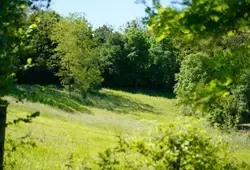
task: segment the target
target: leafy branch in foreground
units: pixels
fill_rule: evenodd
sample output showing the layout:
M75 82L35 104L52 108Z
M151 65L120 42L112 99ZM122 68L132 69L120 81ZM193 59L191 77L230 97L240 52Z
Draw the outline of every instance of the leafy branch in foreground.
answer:
M45 4L49 5L50 0L12 0L14 1L6 0L1 0L0 5L0 64L1 62L0 69L0 114L1 118L0 125L0 169L3 170L4 145L5 137L5 132L7 108L7 102L2 99L5 95L8 95L10 91L10 87L13 83L14 71L19 67L18 63L20 50L21 50L22 40L24 35L37 25L33 24L29 27L25 27L23 23L23 17L27 15L27 11L33 9L37 9L37 5L45 2Z
M162 6L159 0L153 0L154 4L152 8L148 7L147 11L149 15L147 19L149 25L152 32L161 40L167 37L171 38L175 41L182 41L184 45L182 49L182 60L180 72L177 76L177 83L175 87L175 91L181 103L190 108L190 113L193 114L197 112L201 112L203 116L208 115L210 121L214 124L233 126L240 122L243 115L249 113L249 101L248 96L249 86L247 81L249 76L250 54L250 42L249 38L250 20L250 0L215 0L211 1L205 0L181 0L179 4L182 8L166 7ZM228 103L233 102L232 108Z

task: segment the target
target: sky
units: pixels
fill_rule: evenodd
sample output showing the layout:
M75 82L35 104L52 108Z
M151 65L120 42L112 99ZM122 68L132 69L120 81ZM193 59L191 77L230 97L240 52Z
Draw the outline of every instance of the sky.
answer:
M97 28L105 24L111 25L115 28L119 28L118 27L123 25L128 21L130 21L134 19L143 17L146 15L145 12L145 6L141 4L137 4L136 5L135 0L53 0L51 4L51 8L56 11L60 14L64 16L66 16L71 12L81 12L85 14L88 21L92 24L94 28ZM161 2L165 5L167 4L171 1L170 0L166 0Z

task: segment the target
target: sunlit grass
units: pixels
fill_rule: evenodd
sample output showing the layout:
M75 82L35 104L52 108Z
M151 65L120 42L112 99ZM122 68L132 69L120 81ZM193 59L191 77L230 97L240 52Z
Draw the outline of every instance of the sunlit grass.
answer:
M85 169L85 166L97 159L98 153L105 150L106 148L114 146L118 140L117 136L126 134L133 135L137 135L143 130L147 129L147 121L154 121L168 124L174 121L180 123L188 118L181 118L175 106L175 99L164 96L158 95L156 93L147 95L142 92L129 92L107 89L102 89L98 92L90 94L87 98L83 99L79 94L75 93L72 98L69 98L67 92L51 88L46 88L38 86L34 87L28 87L22 86L22 91L34 90L32 92L43 92L40 94L29 94L34 96L28 99L36 102L25 101L16 103L16 99L12 97L6 97L11 103L8 109L8 122L18 117L23 117L36 111L40 111L40 117L34 119L32 123L21 123L7 128L6 161L6 169L28 169ZM235 132L230 135L222 133L211 128L206 127L213 138L221 136L230 143L232 150L232 157L236 156L237 159L242 160L250 164L250 152L249 141L246 134L245 136ZM13 146L17 145L14 151L9 151ZM37 95L40 95L37 100L32 99ZM15 92L14 96L19 95ZM35 146L31 146L34 142Z

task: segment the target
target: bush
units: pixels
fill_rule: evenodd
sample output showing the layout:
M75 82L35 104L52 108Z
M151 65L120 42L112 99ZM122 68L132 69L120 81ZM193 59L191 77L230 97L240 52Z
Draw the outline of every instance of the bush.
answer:
M188 169L190 170L195 169L209 170L218 169L235 169L236 167L230 161L228 157L228 150L227 145L222 142L216 142L211 139L206 132L200 130L200 128L187 124L180 125L172 124L166 127L162 125L157 126L144 137L134 138L129 138L127 139L121 138L117 147L107 150L103 153L100 154L100 159L97 163L100 169L120 170L121 169L173 169L171 170Z
M224 127L234 127L241 121L243 116L249 111L249 80L249 69L248 62L245 61L246 56L228 50L222 51L218 50L215 54L204 53L200 52L186 56L181 63L180 73L178 73L176 77L178 82L175 86L175 92L177 95L179 101L182 105L184 109L183 110L185 114L194 114L208 117L211 124L215 124Z

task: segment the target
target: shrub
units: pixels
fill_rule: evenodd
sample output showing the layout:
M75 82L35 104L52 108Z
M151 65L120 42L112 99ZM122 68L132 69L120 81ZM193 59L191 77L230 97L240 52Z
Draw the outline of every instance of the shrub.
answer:
M205 131L200 130L200 128L187 124L178 125L172 124L168 126L158 125L144 137L132 138L121 138L118 144L115 148L109 149L100 154L100 159L97 163L100 169L120 170L121 169L168 169L172 170L189 169L189 170L196 169L208 170L219 169L235 169L234 165L229 162L227 145L222 142L216 142L211 139Z
M215 54L211 54L199 52L185 56L181 64L180 73L177 74L176 78L178 82L175 86L175 92L177 95L179 102L184 108L183 110L185 114L194 114L208 117L211 124L216 124L222 127L235 127L242 119L243 115L249 111L249 80L249 69L248 62L245 61L246 56L228 50L222 51L218 50Z

